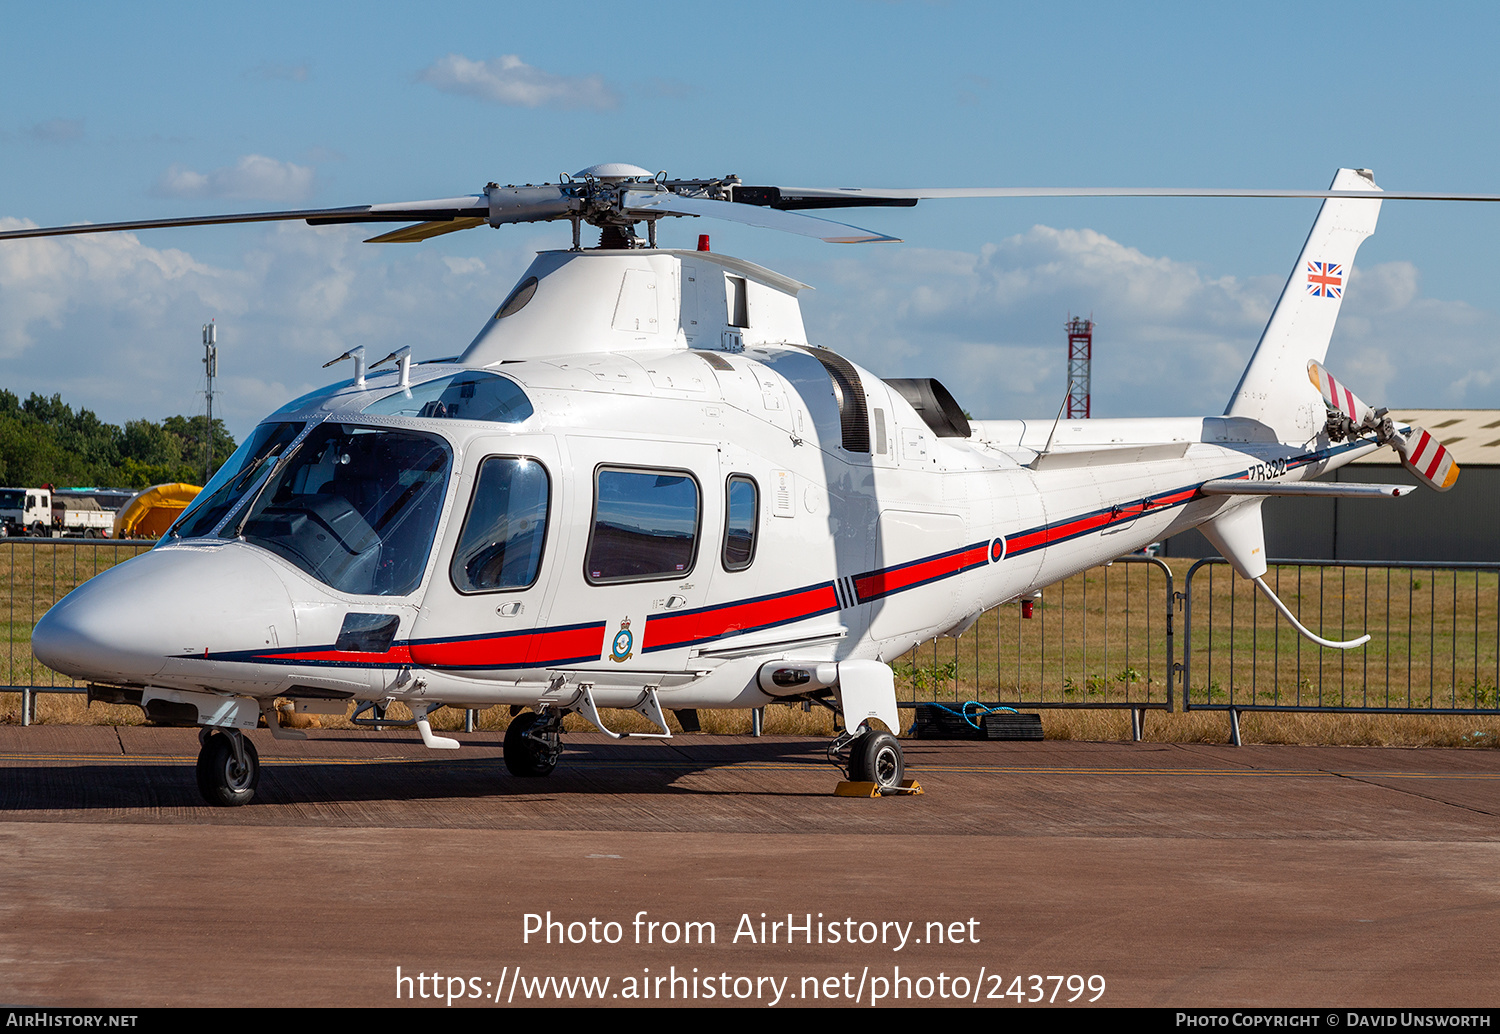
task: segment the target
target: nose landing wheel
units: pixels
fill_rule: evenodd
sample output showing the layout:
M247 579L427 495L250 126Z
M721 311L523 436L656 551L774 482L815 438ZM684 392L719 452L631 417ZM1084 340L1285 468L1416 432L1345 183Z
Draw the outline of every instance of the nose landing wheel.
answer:
M259 768L258 754L253 743L236 729L200 733L201 747L196 768L197 783L204 800L211 805L225 807L245 805L253 799L258 784Z
M549 775L556 766L561 752L561 714L554 714L550 710L544 713L526 712L516 716L511 722L504 737L503 756L506 767L514 775L522 777L541 777Z

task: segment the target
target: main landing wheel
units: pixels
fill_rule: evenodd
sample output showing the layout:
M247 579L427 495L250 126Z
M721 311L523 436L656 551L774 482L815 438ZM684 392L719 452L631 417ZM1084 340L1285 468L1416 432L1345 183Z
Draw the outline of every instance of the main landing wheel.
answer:
M212 733L205 738L197 761L196 776L201 795L211 805L225 807L244 805L253 799L258 782L259 766L258 754L254 745L248 738L236 733L242 746L244 759L243 764L237 756L229 733Z
M853 742L849 763L851 780L858 782L875 782L882 791L900 786L904 777L904 758L898 739L888 731L875 731L871 730Z
M544 717L536 712L525 712L515 717L511 722L504 737L503 754L505 765L512 775L523 777L542 777L550 774L556 766L560 749L555 732L550 735L542 731L532 736L533 727Z

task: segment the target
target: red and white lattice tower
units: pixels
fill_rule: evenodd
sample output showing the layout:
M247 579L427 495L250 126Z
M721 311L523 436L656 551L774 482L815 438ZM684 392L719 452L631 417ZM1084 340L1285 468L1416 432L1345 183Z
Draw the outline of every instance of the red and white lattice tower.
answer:
M1066 325L1068 336L1068 375L1069 379L1066 406L1066 415L1069 420L1090 418L1092 333L1094 325L1092 319L1072 317Z

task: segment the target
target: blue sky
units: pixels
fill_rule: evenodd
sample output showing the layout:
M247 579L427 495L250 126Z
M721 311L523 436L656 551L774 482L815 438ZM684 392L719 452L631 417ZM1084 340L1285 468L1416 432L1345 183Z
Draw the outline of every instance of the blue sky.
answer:
M7 5L0 9L0 220L42 224L405 200L477 192L485 182L542 182L600 161L625 161L685 177L738 173L748 182L809 186L1103 185L1325 187L1338 166L1369 166L1384 187L1500 193L1495 148L1497 14L1488 6L1151 5L854 3L563 7L533 4L268 4ZM704 230L725 250L814 284L804 304L810 335L885 376L939 375L976 416L1052 416L1065 388L1063 323L1071 311L1096 317L1095 414L1192 414L1222 410L1316 212L1316 201L1102 200L939 202L850 218L908 243L838 247L758 230L683 220L666 223L662 243L687 247ZM320 365L351 345L412 345L418 356L450 354L465 343L539 248L566 246L565 225L467 231L420 245L362 246L360 231L293 224L166 231L0 247L0 384L20 393L56 391L114 421L201 409L200 324L218 317L224 411L238 436L283 401L327 379ZM1500 303L1494 246L1500 206L1388 202L1357 263L1329 364L1377 405L1500 407Z

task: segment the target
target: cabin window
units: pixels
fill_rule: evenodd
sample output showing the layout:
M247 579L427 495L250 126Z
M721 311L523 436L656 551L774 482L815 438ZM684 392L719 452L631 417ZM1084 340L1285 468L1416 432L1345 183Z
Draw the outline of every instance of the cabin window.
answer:
M549 506L550 486L546 470L537 460L521 457L488 457L481 466L459 543L450 566L451 581L461 594L526 589L537 581L545 538Z
M677 578L691 572L695 561L701 501L697 482L688 472L602 468L596 471L593 523L585 564L586 579L593 584Z
M534 296L539 282L537 277L532 276L527 278L515 288L511 294L496 311L493 318L498 320L511 315L523 308Z
M726 501L726 527L721 560L726 571L739 571L748 568L754 560L758 526L758 487L753 479L745 475L733 475L728 479Z

